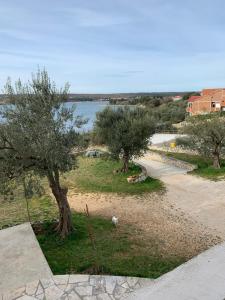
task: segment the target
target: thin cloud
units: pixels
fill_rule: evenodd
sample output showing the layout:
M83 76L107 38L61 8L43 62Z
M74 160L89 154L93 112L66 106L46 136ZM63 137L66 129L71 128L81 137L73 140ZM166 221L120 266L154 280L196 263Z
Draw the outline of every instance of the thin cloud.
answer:
M6 76L28 78L31 72L35 72L37 65L45 66L56 81L61 85L66 81L71 82L71 92L96 92L180 90L189 90L200 89L205 86L223 86L225 75L225 23L224 14L225 4L224 0L192 0L184 2L179 0L141 0L137 1L125 0L70 0L66 1L56 0L40 0L35 2L28 0L0 0L0 90Z
M66 13L67 17L68 17L73 20L75 24L81 27L100 27L111 26L130 23L132 21L130 17L126 16L121 16L117 14L113 13L105 12L98 11L84 8L75 8L73 9L64 9L63 12Z

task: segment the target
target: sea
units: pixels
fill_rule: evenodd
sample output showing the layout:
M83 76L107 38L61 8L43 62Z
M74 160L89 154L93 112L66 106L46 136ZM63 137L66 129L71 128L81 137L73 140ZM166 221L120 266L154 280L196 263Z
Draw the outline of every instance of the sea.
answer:
M84 101L80 102L67 102L63 105L69 108L73 107L75 108L74 112L74 116L80 116L87 120L87 123L82 126L78 131L82 132L84 131L85 132L90 131L93 127L96 117L96 113L103 110L105 108L110 105L108 101ZM4 108L4 105L0 105L0 110ZM1 115L0 117L0 123L2 120ZM70 125L72 124L67 124Z
M67 107L75 107L74 115L77 116L81 116L85 119L87 119L87 123L82 126L81 131L88 131L92 129L93 127L94 122L96 118L96 113L103 110L103 109L109 105L109 102L107 101L84 101L80 102L68 102L64 104Z

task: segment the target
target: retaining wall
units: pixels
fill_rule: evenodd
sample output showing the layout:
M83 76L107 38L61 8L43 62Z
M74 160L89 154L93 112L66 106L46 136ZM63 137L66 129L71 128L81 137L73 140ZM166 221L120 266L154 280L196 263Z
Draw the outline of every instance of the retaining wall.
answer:
M194 170L197 169L197 166L193 164L191 164L187 162L182 161L175 158L169 157L163 154L158 153L151 151L149 153L150 158L153 160L161 162L178 167L182 169L185 169L189 171L189 172Z

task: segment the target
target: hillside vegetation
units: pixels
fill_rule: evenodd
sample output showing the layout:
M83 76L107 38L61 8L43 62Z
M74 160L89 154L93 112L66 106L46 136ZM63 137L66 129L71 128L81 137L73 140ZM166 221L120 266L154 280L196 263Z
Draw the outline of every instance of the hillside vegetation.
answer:
M170 130L176 131L176 128L173 127L173 124L179 123L185 120L186 116L187 99L192 95L196 95L199 94L194 92L192 93L180 93L183 97L182 99L177 101L173 101L172 97L173 95L168 93L163 95L164 94L152 95L144 95L140 97L136 97L132 99L119 99L121 100L114 99L110 100L110 104L135 105L139 105L143 107L148 110L150 114L155 121L156 131L163 131L167 130L172 131Z

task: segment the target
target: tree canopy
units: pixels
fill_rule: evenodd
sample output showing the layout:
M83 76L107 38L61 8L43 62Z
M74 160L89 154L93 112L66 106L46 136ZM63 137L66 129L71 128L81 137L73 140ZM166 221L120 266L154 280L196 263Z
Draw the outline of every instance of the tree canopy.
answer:
M97 113L96 122L95 121L94 131L103 143L107 145L113 157L117 158L122 157L123 159L123 170L125 173L128 169L128 164L129 160L133 157L138 157L142 155L148 148L149 140L150 136L154 133L155 129L154 123L147 112L144 109L125 106L125 107L110 108L108 107L101 112Z
M216 168L220 168L220 162L221 154L225 154L225 117L223 113L210 113L212 114L205 115L193 116L188 119L182 131L188 136L183 139L179 139L178 143L183 145L187 148L192 149L197 151L204 156L213 158L213 166Z
M74 117L74 110L64 106L63 102L68 99L68 93L69 87L67 83L62 89L57 89L55 84L50 79L46 71L42 71L38 70L37 74L33 75L30 82L23 84L19 79L13 86L9 79L5 87L5 93L13 105L8 105L1 108L0 114L1 118L0 133L0 174L2 186L10 180L16 180L32 172L36 175L41 176L46 176L53 194L59 207L59 219L58 230L63 238L72 230L72 225L70 209L67 199L67 189L60 186L60 174L72 169L76 166L76 156L72 153L75 147L82 147L81 136L74 128L82 125L82 120L78 117Z

